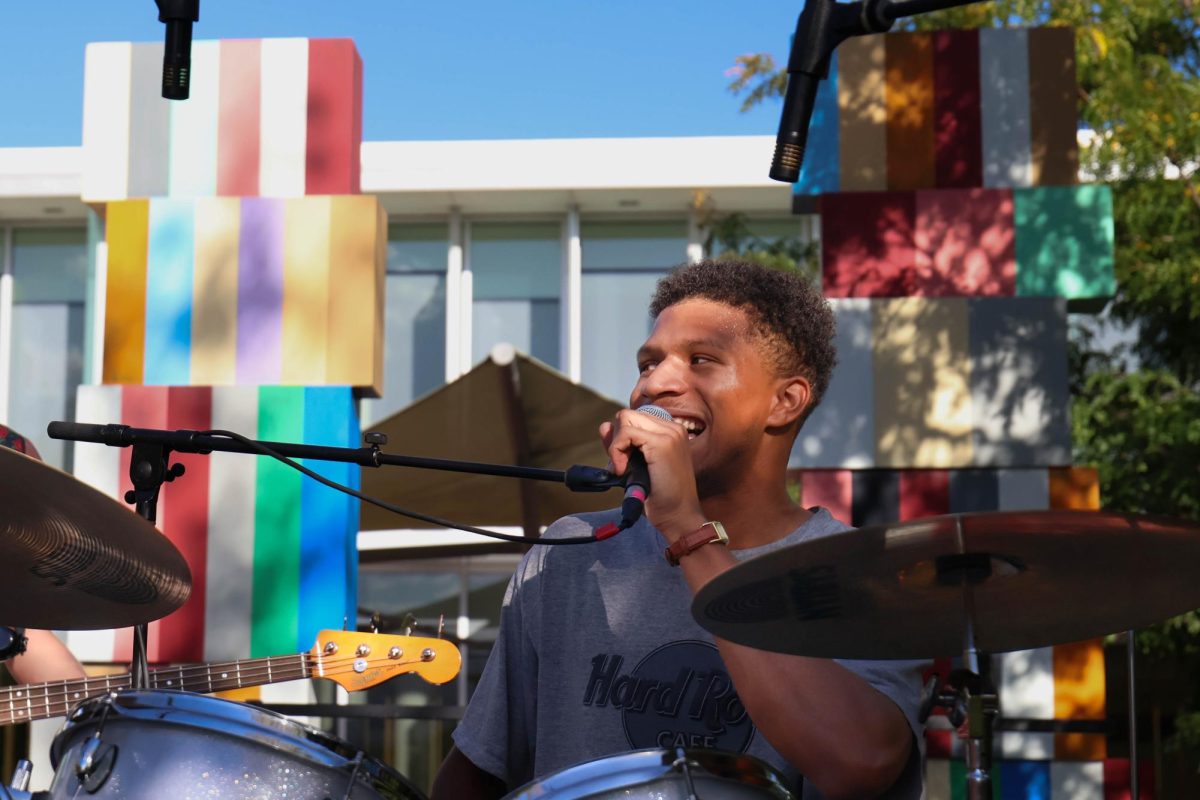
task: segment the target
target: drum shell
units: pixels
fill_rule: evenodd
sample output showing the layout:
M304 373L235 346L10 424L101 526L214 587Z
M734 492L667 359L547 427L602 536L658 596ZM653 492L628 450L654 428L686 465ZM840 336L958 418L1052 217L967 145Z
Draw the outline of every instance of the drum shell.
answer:
M357 748L315 729L266 710L221 699L177 691L124 691L83 702L72 714L56 736L50 754L56 773L48 794L51 800L81 796L104 798L162 797L177 800L226 797L232 800L263 800L287 797L320 800L424 800L424 796L395 771L365 754L356 769ZM76 769L82 750L99 729L101 746L116 746L116 755L106 779L93 794L81 788ZM353 773L354 789L346 793Z
M796 796L787 787L780 773L764 762L751 756L702 749L676 750L648 749L619 754L577 764L527 784L506 796L504 800L672 800L686 800L689 796L687 784L677 764L681 757L687 759L698 800L795 800Z

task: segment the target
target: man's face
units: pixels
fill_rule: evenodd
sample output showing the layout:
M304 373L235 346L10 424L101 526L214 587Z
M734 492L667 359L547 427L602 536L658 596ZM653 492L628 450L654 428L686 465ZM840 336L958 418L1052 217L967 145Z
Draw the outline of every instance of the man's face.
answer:
M670 306L660 314L648 339L638 352L639 378L630 397L630 408L651 404L663 408L688 429L694 467L701 494L717 490L727 482L722 477L728 469L746 465L745 457L753 455L764 441L766 425L778 380L764 358L761 342L744 310L698 297Z

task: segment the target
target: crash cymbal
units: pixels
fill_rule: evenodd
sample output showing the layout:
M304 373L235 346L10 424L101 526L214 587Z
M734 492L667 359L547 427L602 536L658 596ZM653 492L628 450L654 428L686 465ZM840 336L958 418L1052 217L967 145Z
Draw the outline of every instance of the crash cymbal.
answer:
M158 619L181 606L190 593L191 574L180 552L155 527L109 497L65 473L11 449L0 447L0 624L38 628L89 629L122 627Z
M1200 607L1200 526L1169 518L1082 511L1048 511L957 514L856 530L801 543L738 564L703 587L693 601L692 612L698 623L717 636L759 649L811 656L880 659L952 656L963 653L968 608L973 605L975 645L982 652L1004 652L1075 641L1148 625Z

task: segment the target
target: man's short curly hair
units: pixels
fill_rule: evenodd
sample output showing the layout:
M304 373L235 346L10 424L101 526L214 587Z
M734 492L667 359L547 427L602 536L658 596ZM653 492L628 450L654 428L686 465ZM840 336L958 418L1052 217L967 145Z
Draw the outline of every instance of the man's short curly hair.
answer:
M817 288L799 274L772 269L750 262L706 260L681 266L659 281L650 305L650 315L656 319L666 308L688 299L703 298L745 310L763 341L769 361L779 375L801 375L811 383L813 397L801 420L818 405L827 388L837 359L834 341L836 328L834 316L828 303Z

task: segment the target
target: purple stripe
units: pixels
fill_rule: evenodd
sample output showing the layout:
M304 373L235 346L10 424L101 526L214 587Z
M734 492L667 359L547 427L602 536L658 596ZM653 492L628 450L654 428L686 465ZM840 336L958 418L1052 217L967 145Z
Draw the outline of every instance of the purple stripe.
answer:
M282 315L284 284L284 200L243 197L241 204L237 329L237 383L242 384L274 384L280 381L282 358L281 353Z

